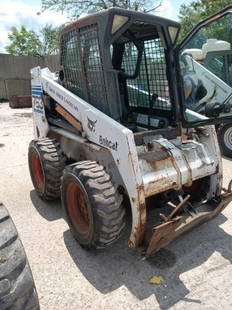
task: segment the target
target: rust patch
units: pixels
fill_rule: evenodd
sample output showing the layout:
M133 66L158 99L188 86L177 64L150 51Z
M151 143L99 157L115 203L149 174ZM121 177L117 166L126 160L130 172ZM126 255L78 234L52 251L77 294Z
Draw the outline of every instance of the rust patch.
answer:
M207 24L219 18L219 16L220 18L222 14L218 14L208 19L205 24Z
M84 131L83 130L81 123L74 118L71 114L60 105L58 104L56 104L55 110L60 114L74 127L80 132Z
M186 185L189 186L193 185L192 184L192 171L188 161L186 157L186 155L184 151L182 150L181 149L183 157L185 163L188 170L188 181Z
M221 195L220 199L216 203L212 204L208 203L203 204L197 208L197 214L193 216L186 214L173 218L166 222L153 227L152 230L152 235L150 239L148 247L145 254L146 257L150 256L153 253L164 247L177 238L181 235L189 231L203 223L208 221L215 217L222 212L227 205L232 201L232 181L231 181L225 194Z
M165 176L164 178L160 179L150 182L146 188L146 197L148 197L162 192L166 191L170 189L178 189L178 186L175 181L171 184L166 185L162 183L159 186L159 182L163 181L161 180L166 180Z
M181 173L179 168L176 162L176 160L172 155L170 158L173 166L176 171L177 175L177 183L178 185L177 187L178 189L181 184Z
M141 195L144 191L144 187L141 183L139 186L139 183L136 187L138 195L139 200L138 198L139 202L140 201L140 197Z
M152 164L153 163L154 163L165 160L169 158L170 158L170 154L166 151L151 151L153 152L144 153L139 156L142 160L143 159Z
M129 152L128 153L128 160L130 164L131 162L132 169L135 176L136 176L136 173L133 160L132 154L130 150L130 146L129 143L128 138L126 135L126 140Z
M144 194L144 186L142 185L137 185L136 189L138 194L137 199L133 198L132 199L133 202L138 201L138 206L139 220L139 224L135 229L135 231L133 235L135 242L135 244L133 244L130 240L128 244L130 248L131 247L135 247L139 245L142 241L144 237L145 226L146 220L146 206Z

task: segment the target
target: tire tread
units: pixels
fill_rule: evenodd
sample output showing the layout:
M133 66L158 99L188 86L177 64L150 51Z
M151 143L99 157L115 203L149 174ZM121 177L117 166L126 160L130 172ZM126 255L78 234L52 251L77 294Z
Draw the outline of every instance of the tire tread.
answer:
M93 212L94 218L95 232L92 241L88 244L82 244L80 239L78 241L85 249L102 249L112 244L120 237L125 225L125 210L122 204L122 198L112 183L109 175L105 170L103 166L98 164L97 162L86 160L66 167L63 174L63 179L67 174L71 173L78 177L87 192L89 201ZM67 219L71 229L73 231L69 220L67 215ZM67 214L66 206L63 206L66 213Z
M0 203L0 214L8 215L4 217L1 217L0 226L0 239L1 243L0 252L0 310L39 310L39 302L33 278L24 249L14 224L10 217L8 212L4 205Z
M56 199L60 197L60 193L61 179L63 171L65 167L66 159L61 150L59 143L55 139L45 138L44 139L32 140L29 146L29 167L30 165L30 152L35 149L36 149L40 156L40 158L44 172L45 178L45 187L43 191L39 191L36 186L33 180L33 177L31 169L30 170L31 177L35 188L38 194L42 199L47 200L52 200Z

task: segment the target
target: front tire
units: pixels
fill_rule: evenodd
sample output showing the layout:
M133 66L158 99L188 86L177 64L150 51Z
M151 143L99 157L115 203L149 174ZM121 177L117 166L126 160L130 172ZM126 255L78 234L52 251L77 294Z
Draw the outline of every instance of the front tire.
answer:
M229 157L232 158L232 124L226 124L228 125L224 125L219 129L218 134L219 146L220 144L221 151L223 154L224 155Z
M37 193L42 199L47 200L52 200L56 199L60 197L60 193L61 179L63 171L65 167L65 158L61 150L59 143L54 139L44 138L46 139L32 140L29 146L28 155L28 161L31 178L35 189Z
M92 161L83 161L66 167L63 176L61 190L62 203L68 224L73 235L78 242L86 249L95 249L104 248L110 245L119 238L125 225L125 211L122 202L122 197L113 186L109 176L102 166Z

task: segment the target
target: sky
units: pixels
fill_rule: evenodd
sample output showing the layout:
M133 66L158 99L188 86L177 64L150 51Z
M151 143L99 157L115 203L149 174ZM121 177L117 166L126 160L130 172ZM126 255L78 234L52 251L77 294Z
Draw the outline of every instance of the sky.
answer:
M40 29L47 24L51 24L54 26L58 26L68 21L68 17L64 14L58 13L59 12L46 11L38 15L37 13L41 11L41 0L0 0L0 52L5 52L4 47L9 43L8 38L8 34L12 26L20 27L22 25L26 26L26 28L39 32ZM158 10L157 15L176 20L178 20L178 15L179 9L181 4L185 3L186 4L190 3L193 0L163 0L162 5ZM159 3L155 0L155 4Z

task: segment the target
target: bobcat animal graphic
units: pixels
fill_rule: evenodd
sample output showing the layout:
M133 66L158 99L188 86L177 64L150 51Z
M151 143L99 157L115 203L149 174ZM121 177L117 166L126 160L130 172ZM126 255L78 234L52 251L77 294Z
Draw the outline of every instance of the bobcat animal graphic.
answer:
M87 117L88 121L88 127L91 132L95 132L95 128L97 121L98 120L94 121L93 121Z

